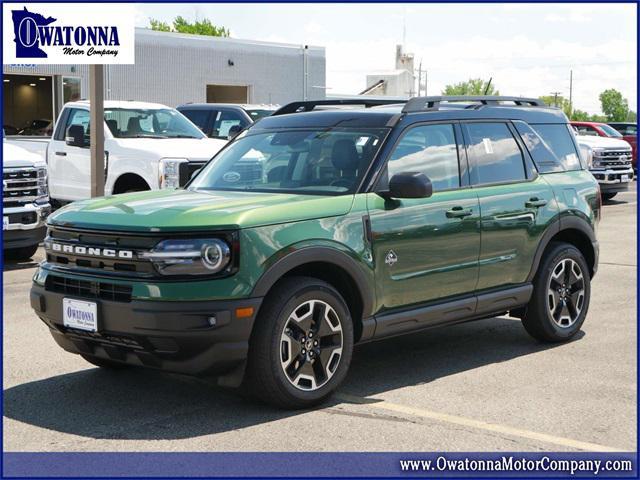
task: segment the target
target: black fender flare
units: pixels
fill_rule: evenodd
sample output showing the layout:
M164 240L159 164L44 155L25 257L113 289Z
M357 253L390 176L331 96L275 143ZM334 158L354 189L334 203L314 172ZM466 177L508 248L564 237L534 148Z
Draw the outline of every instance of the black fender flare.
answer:
M319 246L310 246L296 250L279 259L265 271L254 286L251 297L264 297L275 283L283 277L288 271L305 264L317 262L328 263L345 270L353 281L362 299L363 307L363 319L372 315L374 292L362 268L355 259L346 253L334 248Z
M527 278L527 282L531 282L535 276L539 266L543 254L552 238L562 231L571 229L580 231L588 237L595 249L597 244L595 233L591 225L585 220L577 216L566 216L555 219L547 228L543 234L536 251L530 272ZM594 274L597 269L598 253L596 250L594 253Z

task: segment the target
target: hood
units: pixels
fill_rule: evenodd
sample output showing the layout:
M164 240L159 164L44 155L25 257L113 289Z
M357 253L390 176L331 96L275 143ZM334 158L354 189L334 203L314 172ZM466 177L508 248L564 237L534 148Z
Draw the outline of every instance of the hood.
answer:
M59 210L49 217L49 222L54 225L67 226L100 230L141 231L151 232L166 231L212 230L236 229L344 215L350 210L354 195L326 196L273 193L211 191L165 190L132 193L75 202Z
M43 159L38 155L14 144L3 141L3 167L30 167L38 165L44 165L45 163Z
M594 148L621 149L631 149L630 144L624 140L615 138L597 136L581 135L577 135L576 139L579 145L585 145Z
M200 139L178 138L114 138L112 141L116 142L124 148L134 150L141 150L147 152L152 152L160 158L187 158L192 161L208 161L223 147L227 144L227 140L209 138L205 137Z

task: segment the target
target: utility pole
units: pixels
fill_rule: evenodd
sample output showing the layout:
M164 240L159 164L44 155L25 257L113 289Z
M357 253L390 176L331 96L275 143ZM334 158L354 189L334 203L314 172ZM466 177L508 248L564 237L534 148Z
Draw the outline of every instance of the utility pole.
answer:
M94 64L89 66L90 100L90 155L91 159L90 190L91 197L104 196L105 172L104 129L104 65L98 64Z
M557 107L558 107L558 96L563 92L550 92L550 94L554 96L554 106Z
M570 70L570 76L569 95L569 115L572 116L572 70Z

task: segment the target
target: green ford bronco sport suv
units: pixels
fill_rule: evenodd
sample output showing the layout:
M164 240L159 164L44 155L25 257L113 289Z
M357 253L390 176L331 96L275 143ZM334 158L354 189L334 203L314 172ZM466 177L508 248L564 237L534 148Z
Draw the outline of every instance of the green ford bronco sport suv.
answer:
M433 327L507 314L520 318L527 332L540 341L567 341L580 329L588 312L591 280L599 263L596 229L601 207L597 183L583 162L564 113L533 99L502 97L418 97L403 103L363 99L293 103L257 122L233 140L182 189L124 194L72 203L49 217L45 259L33 279L30 303L62 348L102 367L141 366L200 376L216 376L220 385L248 387L256 396L281 407L300 408L320 402L340 385L347 373L356 344Z

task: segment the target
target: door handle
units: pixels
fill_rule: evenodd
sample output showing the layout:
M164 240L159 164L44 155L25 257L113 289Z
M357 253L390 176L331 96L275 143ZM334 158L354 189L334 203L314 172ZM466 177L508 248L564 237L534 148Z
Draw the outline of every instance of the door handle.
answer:
M57 151L59 152L55 152L55 155L60 156L65 156L68 154L65 152L61 152Z
M472 215L472 209L464 209L463 207L457 206L456 206L446 212L446 217L449 218L461 218Z
M538 197L532 197L529 201L525 202L525 207L528 208L537 208L545 206L547 204L547 200L536 198Z

